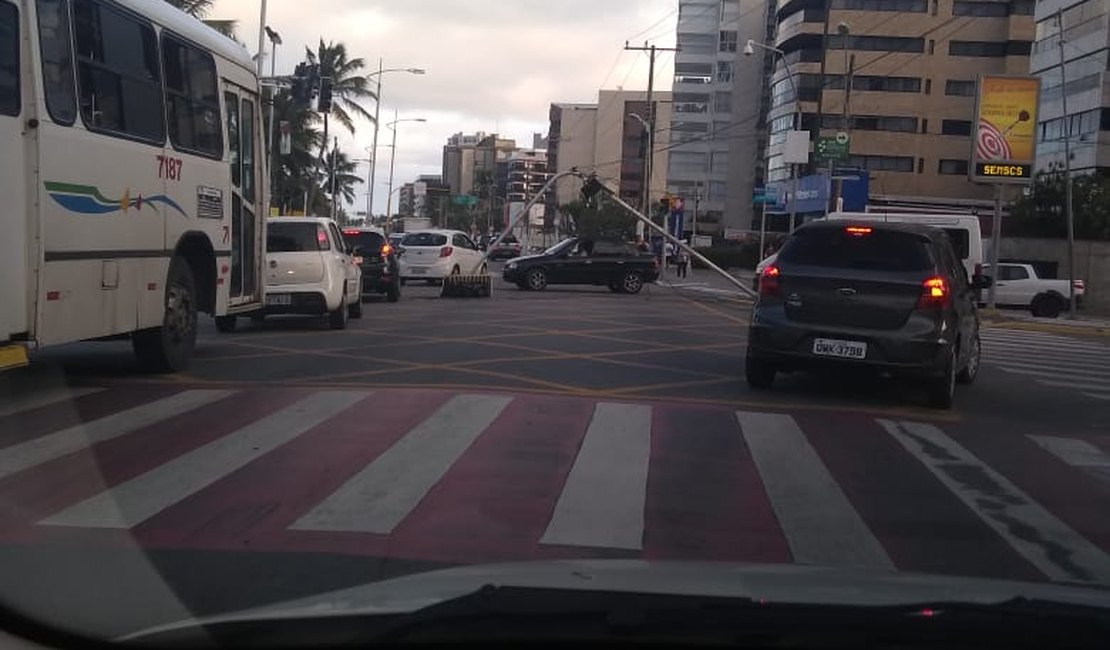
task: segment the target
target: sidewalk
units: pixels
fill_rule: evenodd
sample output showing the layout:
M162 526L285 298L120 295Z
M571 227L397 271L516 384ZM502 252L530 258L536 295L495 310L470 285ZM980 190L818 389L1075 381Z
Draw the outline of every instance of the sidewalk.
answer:
M675 266L668 266L658 279L658 284L669 288L685 290L725 298L735 298L745 300L751 300L751 294L742 290L711 269L689 269L686 278L677 278ZM733 269L729 272L747 287L751 286L753 272Z
M980 310L981 319L985 323L997 327L1077 335L1098 336L1110 336L1110 318L1092 316L1079 312L1075 320L1069 320L1065 314L1056 319L1035 317L1026 311L1016 310L991 310L984 308Z

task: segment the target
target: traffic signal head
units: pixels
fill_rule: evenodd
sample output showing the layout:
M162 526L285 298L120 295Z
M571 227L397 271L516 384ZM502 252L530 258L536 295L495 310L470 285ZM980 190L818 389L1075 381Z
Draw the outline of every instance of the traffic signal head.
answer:
M307 66L303 63L296 66L292 82L291 95L294 101L298 106L307 107L310 101L310 92L308 82L308 75Z
M322 113L327 113L331 111L333 94L332 90L333 86L332 78L329 75L320 79L318 106L318 111Z

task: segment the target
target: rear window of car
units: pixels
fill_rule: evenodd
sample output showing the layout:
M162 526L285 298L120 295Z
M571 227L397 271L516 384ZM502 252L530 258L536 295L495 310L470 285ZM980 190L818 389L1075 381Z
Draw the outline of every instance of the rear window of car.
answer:
M344 231L344 238L347 244L352 248L358 246L362 247L365 252L376 252L380 250L385 242L384 236L376 232L364 231Z
M267 234L267 252L303 252L325 250L330 248L326 234L316 223L276 223L272 222L268 225Z
M424 246L429 247L446 245L447 241L446 235L437 233L413 233L405 236L402 241L402 245L408 247L420 247Z
M966 229L952 228L943 228L944 232L948 235L956 255L961 260L965 260L969 258L970 252L970 238L969 233Z
M786 244L778 256L776 262L830 268L859 269L898 272L925 271L933 266L929 243L926 239L912 233L875 229L866 234L851 234L844 228L819 228L798 231Z

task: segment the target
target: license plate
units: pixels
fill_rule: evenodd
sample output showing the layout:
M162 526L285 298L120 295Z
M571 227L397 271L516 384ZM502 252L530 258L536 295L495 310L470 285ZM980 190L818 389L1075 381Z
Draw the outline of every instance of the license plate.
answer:
M423 267L414 267L410 268L410 273L417 275L426 273L428 269Z
M813 349L813 354L821 356L825 356L855 359L866 359L867 343L851 341L827 339L818 338L814 340Z
M291 305L291 294L268 294L266 297L266 304L269 306L287 306Z

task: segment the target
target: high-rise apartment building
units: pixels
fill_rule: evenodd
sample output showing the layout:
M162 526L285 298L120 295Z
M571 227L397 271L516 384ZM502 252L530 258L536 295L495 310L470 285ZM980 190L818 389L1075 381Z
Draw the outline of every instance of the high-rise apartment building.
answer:
M781 153L799 101L803 129L828 135L843 131L851 135L849 166L870 170L870 203L908 206L988 206L992 188L967 181L976 83L979 74L1029 74L1029 57L1032 44L1034 0L788 0L777 2L775 46L785 54L780 57L764 52L762 56L775 58L767 91L770 99L767 159L770 181L782 181L791 175ZM791 89L788 73L794 73L798 96Z
M1037 150L1037 168L1044 170L1064 165L1065 134L1071 154L1071 168L1075 173L1110 172L1110 63L1107 56L1110 43L1110 0L1040 0L1035 4L1036 35L1030 63L1031 71L1042 79ZM1064 95L1066 91L1067 116L1064 115ZM1061 54L1065 64L1061 75ZM1061 53L1061 24L1063 44Z
M646 133L643 125L649 115L646 91L600 90L597 104L551 104L548 139L548 168L554 174L577 168L585 173L594 173L633 205L639 206L643 195L646 148ZM649 188L651 196L662 196L667 186L667 162L669 155L672 95L669 91L654 92L653 100L658 124ZM581 181L567 177L556 184L556 192L549 206L566 204L579 198Z

